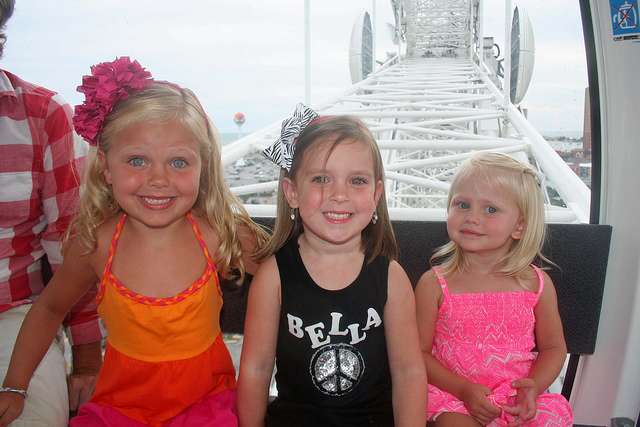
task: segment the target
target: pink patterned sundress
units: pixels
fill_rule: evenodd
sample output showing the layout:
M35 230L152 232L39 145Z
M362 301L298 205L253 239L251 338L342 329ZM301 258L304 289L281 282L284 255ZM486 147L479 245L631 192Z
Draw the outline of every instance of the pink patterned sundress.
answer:
M539 278L539 288L537 293L524 291L520 292L451 294L439 267L433 267L445 297L438 313L432 353L443 365L456 374L471 381L482 384L493 390L494 394L488 399L497 406L506 405L513 406L517 390L509 385L514 380L527 377L536 356L532 351L535 345L534 338L535 319L534 309L544 288L544 277L537 267L533 266ZM537 413L534 419L526 423L526 427L551 426L571 426L573 419L571 408L565 398L558 394L544 393L537 397ZM442 413L453 412L470 415L462 402L451 394L429 384L428 420L433 421ZM489 426L505 426L516 418L502 410L502 414L492 422Z

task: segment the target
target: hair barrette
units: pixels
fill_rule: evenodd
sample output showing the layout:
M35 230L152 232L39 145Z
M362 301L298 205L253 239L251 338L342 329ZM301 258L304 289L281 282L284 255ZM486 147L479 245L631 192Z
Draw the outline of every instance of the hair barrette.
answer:
M294 144L296 140L303 130L311 123L320 116L313 110L301 103L296 106L295 112L292 117L285 119L282 123L280 137L269 147L262 151L263 155L277 165L290 172L293 157L295 149Z
M533 170L532 168L532 171L535 176L535 178L540 187L543 187L543 184L545 184L546 180L547 179L545 174L542 172L537 170Z

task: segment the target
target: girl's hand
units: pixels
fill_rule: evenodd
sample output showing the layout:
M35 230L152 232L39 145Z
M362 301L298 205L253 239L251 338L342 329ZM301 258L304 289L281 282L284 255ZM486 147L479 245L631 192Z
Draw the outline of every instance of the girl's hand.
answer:
M25 397L17 393L11 392L0 392L0 427L6 427L22 413L24 406Z
M515 427L520 426L533 419L536 415L536 397L540 394L538 385L532 378L524 378L512 382L511 386L517 389L516 403L514 407L504 406L504 410L508 413L517 417L517 419L508 424L508 427Z
M482 425L488 425L494 419L500 416L502 412L500 408L496 406L487 399L487 396L494 394L491 389L483 385L476 383L471 383L465 389L461 396L461 399L464 403L466 408L473 417Z

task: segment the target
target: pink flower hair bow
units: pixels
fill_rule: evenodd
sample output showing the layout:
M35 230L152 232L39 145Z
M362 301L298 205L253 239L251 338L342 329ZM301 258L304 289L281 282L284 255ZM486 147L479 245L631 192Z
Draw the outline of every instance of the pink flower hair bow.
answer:
M98 145L98 137L104 126L105 117L110 113L117 102L139 92L145 87L154 83L151 73L147 71L136 61L131 62L130 58L125 56L118 58L112 62L104 62L91 67L91 75L83 76L83 84L77 88L78 92L84 93L86 98L83 104L76 106L73 121L76 132L92 146Z

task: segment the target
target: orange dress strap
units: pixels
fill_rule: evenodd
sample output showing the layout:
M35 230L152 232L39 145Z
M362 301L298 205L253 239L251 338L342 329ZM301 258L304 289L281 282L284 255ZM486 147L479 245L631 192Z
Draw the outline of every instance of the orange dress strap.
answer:
M206 257L209 265L211 265L215 270L215 265L211 257L203 237L197 224L191 213L192 212L187 212L187 217L189 220L196 235ZM219 281L216 281L217 285L218 292L222 297L222 292L220 286Z
M124 212L118 223L111 242L106 265L102 275L101 281L99 285L99 291L95 299L96 304L99 305L104 295L104 291L105 287L103 285L105 277L111 270L111 266L113 261L116 245L122 231L123 226L127 216Z

